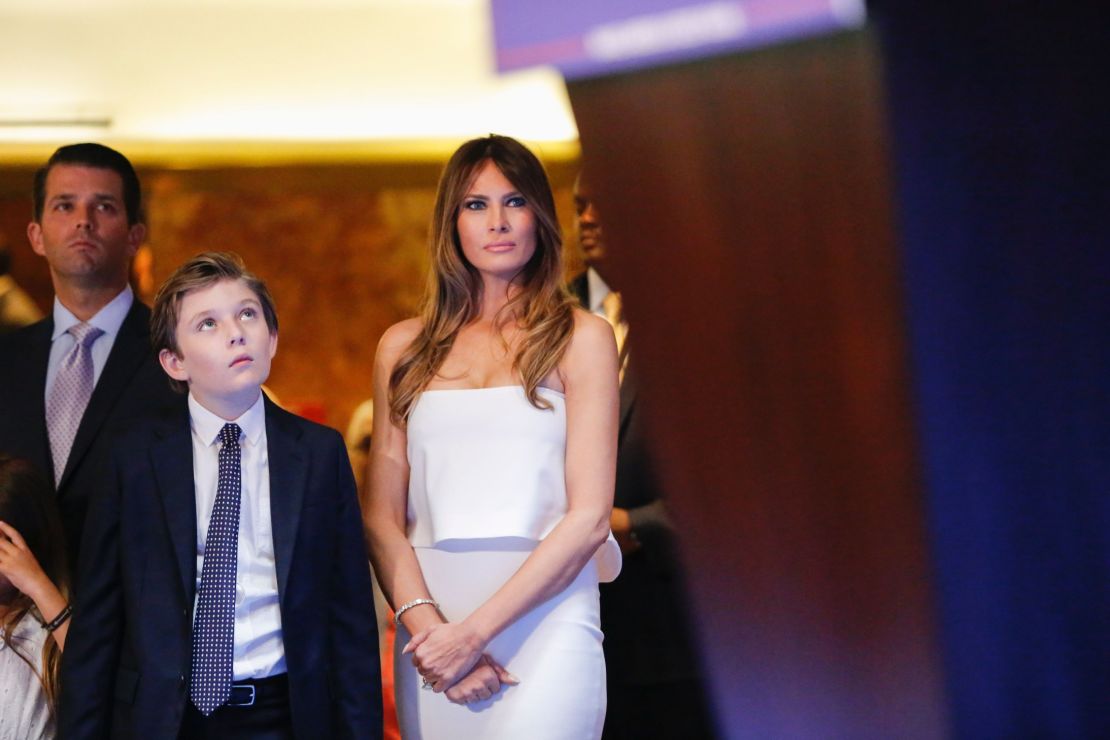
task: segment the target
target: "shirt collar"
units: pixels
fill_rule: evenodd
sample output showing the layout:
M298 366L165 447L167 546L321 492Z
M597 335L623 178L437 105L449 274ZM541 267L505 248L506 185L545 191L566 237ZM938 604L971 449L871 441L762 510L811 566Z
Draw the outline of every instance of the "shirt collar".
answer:
M115 338L134 301L134 296L131 286L127 285L115 298L99 310L87 323L102 330L107 337ZM71 328L82 322L72 312L61 303L55 295L53 309L53 327L52 342L64 334Z
M612 292L610 288L593 267L587 269L587 281L589 301L590 302L589 309L591 313L604 313L603 302L607 295Z
M224 425L228 423L238 424L251 447L258 445L265 427L265 417L263 395L260 389L257 401L238 418L229 422L210 411L200 404L190 391L188 398L188 404L192 429L207 446L215 444Z

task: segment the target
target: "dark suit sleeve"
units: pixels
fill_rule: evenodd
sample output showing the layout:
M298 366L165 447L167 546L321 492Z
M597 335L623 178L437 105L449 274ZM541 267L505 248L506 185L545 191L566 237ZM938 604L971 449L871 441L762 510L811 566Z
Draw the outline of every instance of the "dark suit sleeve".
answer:
M639 539L652 541L658 538L670 538L674 532L673 525L662 499L658 499L648 504L628 509L632 530Z
M337 725L343 737L380 739L383 734L380 663L371 578L354 479L342 440L336 432L332 442L335 473L336 525L335 530L336 566L331 575L330 612L331 686Z
M111 474L107 484L94 497L91 503L81 550L78 592L62 659L60 683L62 687L59 712L59 738L108 738L109 733L124 616L119 550L121 494L118 474L114 459L107 471Z
M619 438L615 499L613 504L628 511L633 533L642 546L628 558L634 558L660 578L669 579L676 577L678 564L677 533L670 517L657 464L657 459L640 406L640 399L629 410ZM631 362L620 393L630 392L629 384L636 380Z

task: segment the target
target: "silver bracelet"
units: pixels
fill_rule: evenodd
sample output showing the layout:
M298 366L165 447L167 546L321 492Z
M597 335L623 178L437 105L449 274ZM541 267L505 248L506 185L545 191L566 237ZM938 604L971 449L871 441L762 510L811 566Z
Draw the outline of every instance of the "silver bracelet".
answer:
M394 617L395 625L401 628L401 616L408 610L414 607L427 604L434 606L438 611L439 605L435 600L425 598L418 598L401 605L396 611Z

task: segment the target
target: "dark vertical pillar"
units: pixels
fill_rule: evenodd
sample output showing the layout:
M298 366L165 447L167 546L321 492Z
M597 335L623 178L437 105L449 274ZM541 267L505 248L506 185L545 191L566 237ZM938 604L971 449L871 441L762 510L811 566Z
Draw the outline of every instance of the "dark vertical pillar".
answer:
M1109 17L1104 3L1006 3L976 0L947 13L930 3L875 3L884 51L894 132L915 366L944 649L956 732L959 737L1110 737L1110 277L1110 100L1106 81Z
M899 262L892 234L886 133L875 50L867 35L850 35L755 53L570 84L570 94L616 264L623 278L646 406L663 462L662 471L682 539L698 632L718 717L728 737L936 737L944 734L946 713L934 637L914 424L911 413Z

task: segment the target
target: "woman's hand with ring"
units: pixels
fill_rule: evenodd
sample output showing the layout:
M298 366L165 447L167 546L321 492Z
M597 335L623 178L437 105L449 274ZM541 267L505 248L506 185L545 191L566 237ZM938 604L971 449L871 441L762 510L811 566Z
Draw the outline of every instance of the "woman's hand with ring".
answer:
M474 630L464 623L446 623L433 625L416 633L403 648L403 654L413 653L413 663L419 673L431 684L434 691L441 692L452 686L475 666L484 648L484 643Z

